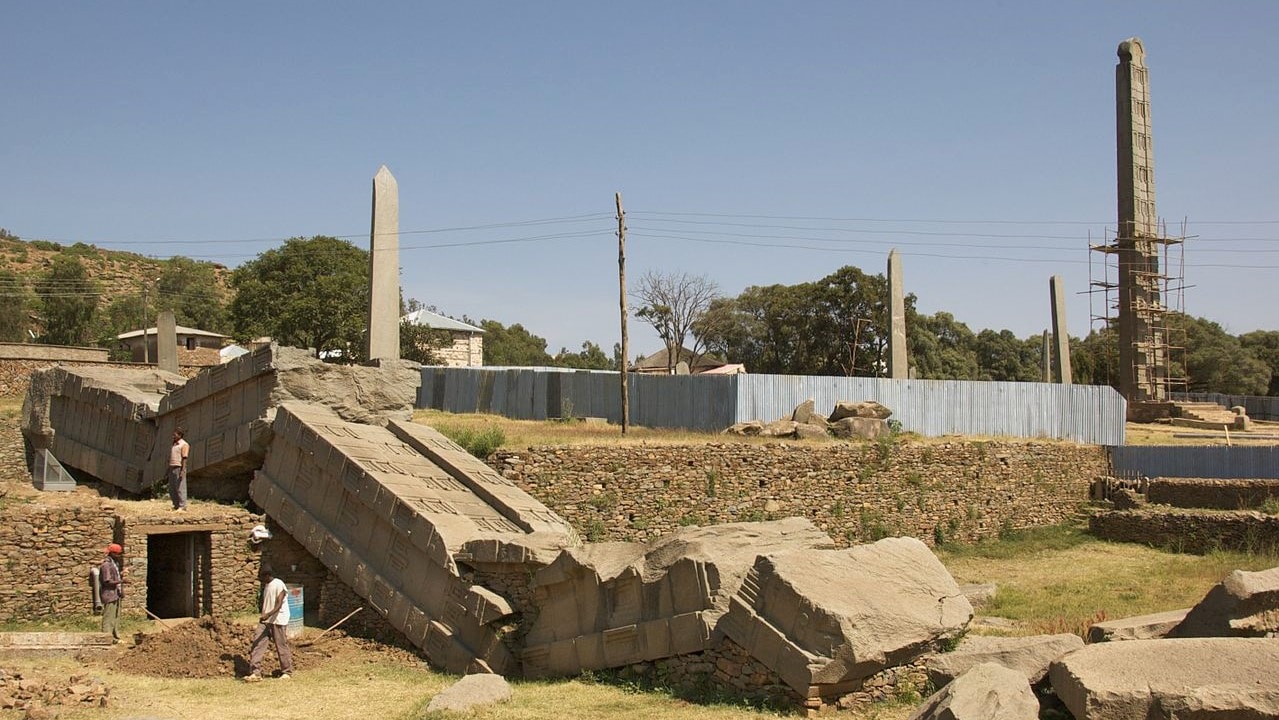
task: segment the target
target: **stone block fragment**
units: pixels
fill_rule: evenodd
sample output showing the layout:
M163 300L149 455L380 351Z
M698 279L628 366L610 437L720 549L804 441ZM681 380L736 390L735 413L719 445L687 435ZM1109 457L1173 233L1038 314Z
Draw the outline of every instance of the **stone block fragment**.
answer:
M888 426L886 420L874 418L858 417L847 417L831 422L830 431L835 437L847 439L875 439L889 435L891 431Z
M1244 638L1184 638L1091 644L1054 661L1048 673L1052 688L1074 717L1083 720L1129 720L1133 718L1279 718L1279 685L1274 668L1279 667L1279 643L1272 639Z
M929 656L926 662L926 670L934 686L941 687L969 669L984 663L992 663L1020 672L1032 685L1040 682L1046 675L1051 662L1067 653L1085 646L1083 640L1075 634L1057 634L1023 637L969 636L964 638L953 651Z
M427 705L426 712L431 713L447 711L462 712L469 711L476 707L510 701L513 696L513 689L503 676L489 673L467 675L432 698Z
M850 402L845 401L836 402L834 410L828 418L829 422L834 423L845 418L855 417L885 420L893 414L891 410L876 401Z
M1191 609L1183 621L1170 633L1174 637L1263 636L1269 633L1279 633L1279 567L1263 571L1253 572L1234 570L1220 583L1212 588L1201 602Z
M922 706L911 716L911 720L1034 720L1039 717L1039 703L1024 674L996 663L983 663L972 666L940 690L925 700Z
M956 635L971 621L972 608L949 573L922 541L911 538L893 538L844 550L788 552L760 556L732 599L730 610L720 625L726 635L744 647L803 696L823 695L894 665L910 662L932 648L939 639Z
M1100 622L1089 627L1088 642L1093 643L1116 641L1157 639L1169 636L1172 630L1184 621L1190 609L1185 608L1164 612Z

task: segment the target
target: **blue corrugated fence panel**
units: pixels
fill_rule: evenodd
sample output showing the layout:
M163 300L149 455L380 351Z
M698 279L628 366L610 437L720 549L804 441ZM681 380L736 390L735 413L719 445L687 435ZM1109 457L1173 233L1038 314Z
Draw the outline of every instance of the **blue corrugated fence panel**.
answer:
M1112 468L1120 475L1139 474L1148 477L1193 477L1235 479L1264 478L1269 479L1279 478L1279 446L1121 446L1110 448Z

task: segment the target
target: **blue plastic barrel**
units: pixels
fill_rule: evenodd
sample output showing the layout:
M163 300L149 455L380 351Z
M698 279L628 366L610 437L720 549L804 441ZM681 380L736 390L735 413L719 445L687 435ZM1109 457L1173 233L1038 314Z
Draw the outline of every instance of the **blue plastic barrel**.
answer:
M290 618L286 630L286 637L295 638L302 634L304 626L304 607L303 586L296 584L286 584L288 609Z

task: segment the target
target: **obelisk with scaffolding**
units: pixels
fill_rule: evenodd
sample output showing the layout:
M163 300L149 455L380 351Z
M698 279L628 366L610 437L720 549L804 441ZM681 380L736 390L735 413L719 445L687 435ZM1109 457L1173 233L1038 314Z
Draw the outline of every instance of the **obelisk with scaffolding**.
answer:
M1102 279L1092 279L1092 286L1105 294L1104 319L1111 323L1110 310L1117 311L1118 368L1120 393L1128 400L1131 419L1154 419L1149 416L1166 415L1171 388L1186 383L1169 358L1182 348L1173 343L1168 313L1180 310L1183 286L1181 249L1185 234L1170 238L1156 215L1153 150L1148 73L1144 60L1144 48L1139 38L1131 38L1119 44L1116 72L1118 225L1114 237L1091 247L1104 257ZM1171 248L1176 248L1176 258L1170 257Z

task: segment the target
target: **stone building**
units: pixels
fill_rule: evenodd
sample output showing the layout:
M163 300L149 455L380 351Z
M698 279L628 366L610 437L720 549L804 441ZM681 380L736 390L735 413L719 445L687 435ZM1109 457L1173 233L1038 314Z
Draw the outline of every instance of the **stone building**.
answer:
M189 361L181 364L208 365L218 364L218 351L231 340L229 336L209 331L176 325L177 343L180 356ZM144 330L136 330L119 334L116 338L121 347L129 351L131 360L135 362L151 361L155 362L157 358L157 328L153 326ZM209 359L209 362L200 362L201 358Z
M408 322L448 334L451 342L444 347L436 350L436 354L442 358L445 365L452 367L478 367L483 365L483 329L454 319L423 309L409 313L402 317L402 321Z

